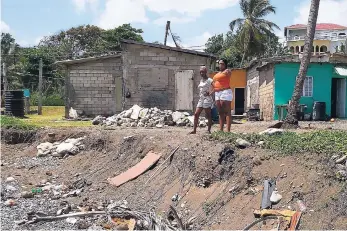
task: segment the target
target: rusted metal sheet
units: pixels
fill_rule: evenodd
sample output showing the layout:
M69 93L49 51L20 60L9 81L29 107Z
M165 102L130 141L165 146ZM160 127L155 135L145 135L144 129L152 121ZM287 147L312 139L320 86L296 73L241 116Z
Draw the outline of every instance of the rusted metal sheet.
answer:
M176 110L193 110L193 95L194 91L193 86L193 74L194 74L193 70L183 70L185 71L180 71L176 72L175 77L175 88L176 98L175 96L176 102Z
M146 171L160 159L161 155L162 154L155 153L151 151L138 163L134 166L126 171L117 176L113 178L108 179L109 183L118 187L127 182L136 178L140 175L144 173Z

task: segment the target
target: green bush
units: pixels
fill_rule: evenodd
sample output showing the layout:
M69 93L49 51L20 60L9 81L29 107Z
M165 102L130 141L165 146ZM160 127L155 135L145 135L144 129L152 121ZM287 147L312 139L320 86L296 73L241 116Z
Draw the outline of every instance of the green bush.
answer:
M28 124L25 122L25 120L13 117L1 115L0 118L0 120L1 128L12 129L30 130L36 130L37 128L37 126Z
M332 155L335 154L347 154L347 131L322 130L322 131L307 132L299 134L294 132L285 132L280 135L274 135L244 134L226 133L220 132L216 132L211 135L212 138L219 140L225 141L235 146L235 142L237 138L242 138L253 144L256 144L260 141L264 141L264 145L261 147L268 149L276 151L284 154L307 153L319 153Z
M44 96L43 95L42 101L42 105L45 106L64 106L64 99L59 93L55 93L50 95ZM33 106L37 106L38 104L38 93L36 92L32 94L30 98L30 105Z

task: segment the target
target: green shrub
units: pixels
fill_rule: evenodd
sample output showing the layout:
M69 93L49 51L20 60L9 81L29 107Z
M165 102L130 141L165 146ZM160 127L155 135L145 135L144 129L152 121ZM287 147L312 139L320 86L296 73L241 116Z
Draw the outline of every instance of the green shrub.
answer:
M0 118L0 120L1 128L12 129L30 130L36 130L37 128L37 126L28 124L25 122L25 120L13 117L1 115Z
M64 98L58 93L53 93L55 94L46 95L48 96L43 96L42 101L42 105L45 106L64 106ZM30 98L30 105L33 106L37 106L38 104L38 93L36 92L32 94Z

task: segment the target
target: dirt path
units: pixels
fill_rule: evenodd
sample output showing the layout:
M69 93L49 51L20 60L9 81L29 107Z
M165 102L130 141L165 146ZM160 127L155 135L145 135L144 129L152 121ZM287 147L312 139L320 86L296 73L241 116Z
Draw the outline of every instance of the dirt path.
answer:
M29 210L41 210L54 213L62 207L61 202L66 201L73 207L105 207L113 201L127 200L129 207L133 209L153 210L166 217L170 205L174 205L182 218L183 222L187 222L190 218L195 217L192 229L241 229L254 220L253 209L259 209L262 192L263 180L279 176L277 187L283 198L276 208L281 209L296 209L296 200L287 203L295 192L300 192L309 211L302 216L301 229L346 229L347 219L346 208L346 195L342 194L343 185L335 180L328 161L323 157L311 154L303 155L282 156L265 150L254 148L239 150L219 161L219 154L227 144L209 140L202 131L197 135L187 136L189 130L180 128L164 129L131 129L104 131L97 128L87 128L83 129L48 130L41 133L41 142L48 139L47 134L54 131L57 141L70 136L75 137L87 135L86 150L76 155L62 159L51 157L36 158L36 146L38 142L34 144L2 145L1 185L6 187L5 181L7 177L15 177L17 190L14 195L18 205L10 208L1 203L2 215L2 228L16 228L14 221L23 219ZM150 150L162 153L162 157L156 166L136 179L117 188L108 184L107 179L126 170L140 161ZM19 199L16 193L27 191L44 181L57 185L70 186L79 179L85 182L78 197L66 197L40 194L30 199ZM54 224L55 229L77 229L77 224L73 225L65 221L61 221L54 223L37 223L24 228L33 229L49 228ZM176 152L170 164L147 184L144 184L177 145L181 148ZM172 198L177 193L181 199L173 203ZM127 136L132 136L131 139L123 140Z

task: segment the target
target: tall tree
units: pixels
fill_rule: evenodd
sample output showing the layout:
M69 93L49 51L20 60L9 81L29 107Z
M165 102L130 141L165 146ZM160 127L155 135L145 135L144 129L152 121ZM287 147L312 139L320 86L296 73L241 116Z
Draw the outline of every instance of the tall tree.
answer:
M299 101L302 95L304 82L306 77L307 71L310 61L312 55L311 50L315 33L317 20L319 9L320 0L311 0L311 4L310 9L308 21L307 31L305 39L303 55L302 57L298 75L292 97L288 107L288 112L286 118L284 122L283 127L288 128L298 127L297 109L298 111Z
M240 66L242 66L246 57L249 52L251 44L260 44L264 36L270 37L273 33L273 28L280 29L276 24L263 18L272 13L276 13L275 7L270 4L269 0L240 0L240 7L244 18L238 18L230 22L229 26L232 32L236 28L240 29L240 34L239 38L242 42L243 54Z
M212 54L219 55L222 53L224 45L224 41L223 34L217 34L219 35L215 35L208 39L208 40L205 45L205 52Z
M123 24L123 25L113 29L108 30L104 30L96 26L88 25L73 27L67 30L63 30L51 36L47 36L41 40L39 46L43 46L53 48L57 51L53 54L61 59L71 59L79 57L86 57L98 55L121 50L120 43L121 39L126 39L138 41L143 41L141 34L144 32L140 29L133 28L130 24Z

